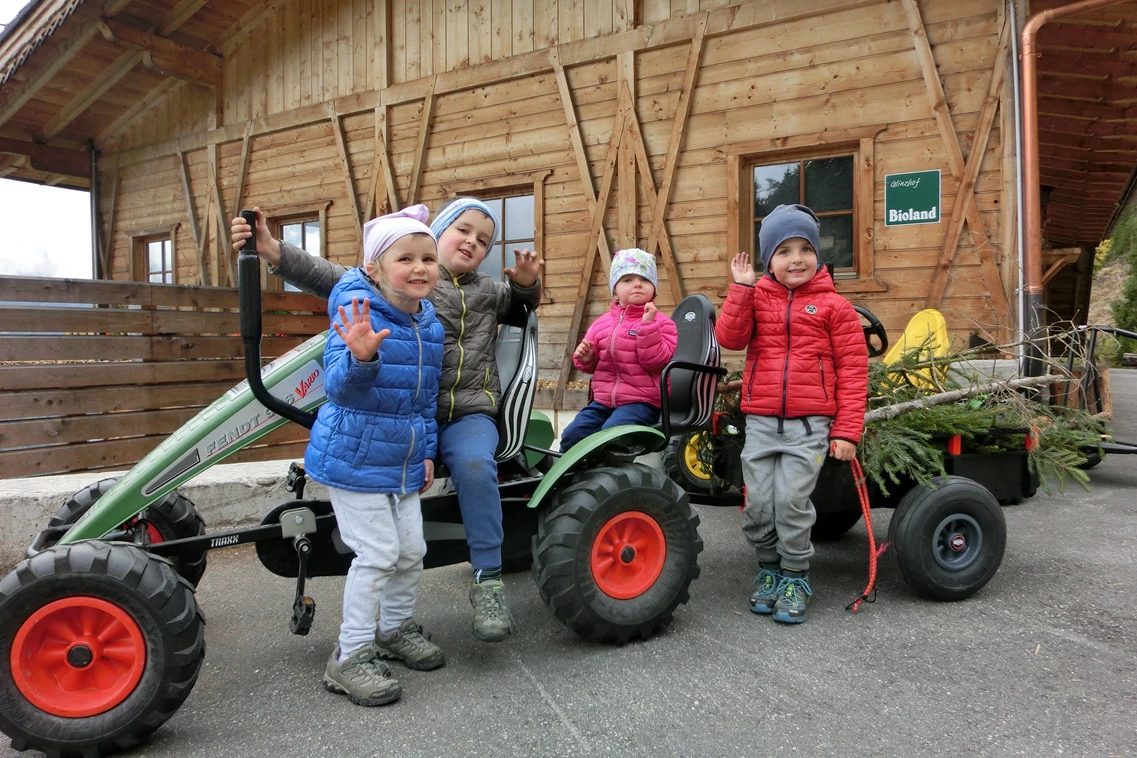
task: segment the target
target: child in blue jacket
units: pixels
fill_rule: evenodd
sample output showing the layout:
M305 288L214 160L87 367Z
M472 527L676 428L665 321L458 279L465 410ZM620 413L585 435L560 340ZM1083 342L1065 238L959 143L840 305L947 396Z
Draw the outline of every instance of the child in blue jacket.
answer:
M308 476L327 486L343 542L356 553L345 582L340 640L327 665L323 681L329 691L346 694L353 703L369 706L384 705L400 698L401 688L382 659L398 659L413 669L428 670L443 666L444 654L412 619L425 552L419 493L431 484L437 445L436 402L442 360L443 330L428 299L438 279L437 243L425 223L429 210L420 205L370 221L365 227L363 266L348 270L331 292L328 308L332 326L325 350L325 379L328 402L320 408L304 458Z

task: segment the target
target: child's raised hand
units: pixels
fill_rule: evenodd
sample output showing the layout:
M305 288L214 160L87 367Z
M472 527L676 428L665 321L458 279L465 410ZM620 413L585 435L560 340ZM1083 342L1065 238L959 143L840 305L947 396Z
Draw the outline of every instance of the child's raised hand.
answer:
M654 321L657 315L658 310L654 301L650 301L645 304L642 319L643 323L649 323Z
M359 298L352 298L352 315L348 314L343 306L339 306L339 316L344 325L342 328L337 321L332 321L332 326L356 359L362 361L368 362L374 359L382 343L390 334L390 329L383 329L377 333L373 331L370 320L370 303L368 299L363 300L361 307Z
M520 250L514 248L515 262L514 267L503 269L503 273L521 287L531 287L538 279L544 262L537 253L527 248Z
M856 454L856 445L846 440L836 439L830 441L830 456L840 461L850 461L854 459Z
M584 338L574 352L574 357L581 363L587 365L592 364L595 359L595 353L594 348L590 340Z
M740 252L730 262L731 271L734 282L741 284L752 286L757 282L757 275L751 263L750 255L745 252Z

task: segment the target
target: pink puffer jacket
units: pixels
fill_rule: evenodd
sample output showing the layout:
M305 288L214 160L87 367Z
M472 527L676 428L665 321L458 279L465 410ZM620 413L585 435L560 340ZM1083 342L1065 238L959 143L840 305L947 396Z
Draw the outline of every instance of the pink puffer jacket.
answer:
M647 403L658 408L660 404L659 380L662 369L673 357L677 343L677 330L674 322L662 312L652 321L645 324L642 320L644 306L634 305L623 306L613 303L609 312L598 318L588 329L585 336L594 345L594 362L590 365L582 363L574 357L574 365L583 372L593 374L592 391L594 401L611 408L638 402Z

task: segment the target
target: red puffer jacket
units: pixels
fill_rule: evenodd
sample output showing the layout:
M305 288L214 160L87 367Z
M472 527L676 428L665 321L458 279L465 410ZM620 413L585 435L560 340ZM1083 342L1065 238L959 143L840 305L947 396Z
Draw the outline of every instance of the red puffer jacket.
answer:
M574 358L574 364L582 371L593 374L592 387L593 401L610 408L638 402L647 403L658 408L660 404L660 373L673 356L677 345L677 329L675 323L663 313L658 313L654 320L646 323L642 321L644 307L639 305L621 306L614 302L609 312L598 318L588 329L585 336L594 346L594 362L586 365Z
M791 291L770 276L763 276L754 287L732 283L715 331L721 346L730 349L747 349L740 406L743 413L791 419L817 414L834 419L829 437L859 443L864 423L868 378L867 347L857 313L846 299L838 294L826 269L822 268L810 281Z

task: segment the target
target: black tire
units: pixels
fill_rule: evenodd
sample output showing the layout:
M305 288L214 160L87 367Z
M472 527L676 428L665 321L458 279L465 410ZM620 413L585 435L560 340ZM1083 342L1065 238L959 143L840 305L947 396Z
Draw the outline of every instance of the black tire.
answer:
M979 590L994 576L1002 561L1006 544L1006 523L1000 506L988 489L969 479L954 476L934 479L935 490L918 485L905 494L897 506L889 527L892 559L904 580L917 595L928 599L948 601L965 599Z
M1102 455L1096 451L1085 453L1086 459L1083 463L1079 464L1077 468L1084 470L1090 470L1102 462Z
M817 512L816 520L811 532L811 540L816 541L832 541L838 539L859 522L862 517L861 511L839 511L835 512Z
M662 459L664 471L685 490L697 492L711 492L714 483L713 474L695 458L695 446L702 435L710 445L710 434L704 430L672 436L663 452Z
M634 638L647 639L672 620L674 610L689 599L689 585L699 574L698 555L704 546L698 532L699 519L684 491L660 472L636 463L587 471L557 493L549 511L540 518L534 549L534 574L540 596L558 619L587 640L622 644ZM610 574L595 576L593 566L593 550L602 534L616 536L618 529L629 524L652 530L651 544L624 558L629 547L623 547L618 561L632 568L657 562L654 569L644 569L640 587L624 586L632 595L621 598L608 594L600 585L614 592ZM618 570L624 570L613 559L608 562Z
M190 500L175 490L137 515L137 519L145 521L154 528L162 541L166 541L204 535L207 528ZM119 479L112 477L98 481L77 492L69 498L50 521L49 526L59 526L76 523ZM178 573L196 587L206 570L207 551L203 549L183 553L171 558Z
M189 582L177 575L169 561L127 544L89 541L50 548L21 563L0 582L0 726L16 750L37 749L52 757L95 757L138 746L177 711L194 686L204 658L204 623ZM88 642L93 624L100 640L109 637L118 644L115 662L129 670L133 664L134 676L114 672L111 679L92 680L95 673L104 674L114 666ZM81 693L52 686L55 676L90 667L90 677ZM74 630L74 638L63 640L69 649L63 662L40 653L59 649L59 628ZM14 672L11 664L14 645L20 667ZM78 613L88 620L81 628L74 622ZM50 625L51 643L41 637ZM86 708L85 712L65 714L71 708Z

